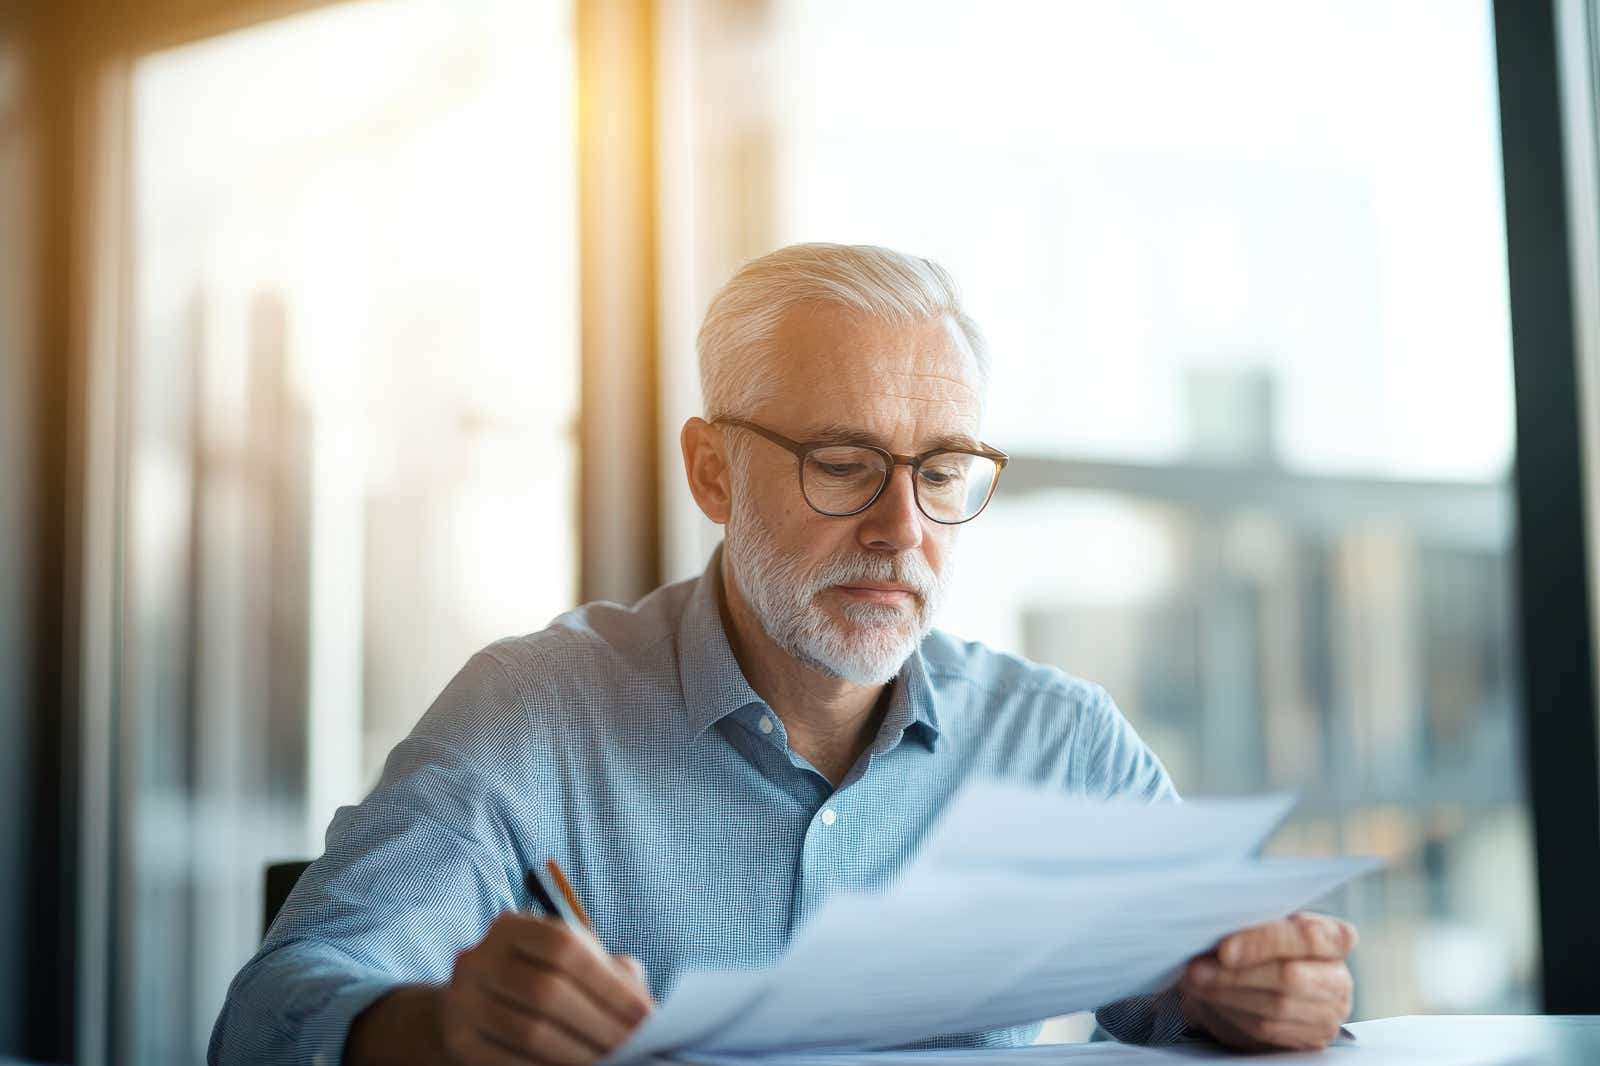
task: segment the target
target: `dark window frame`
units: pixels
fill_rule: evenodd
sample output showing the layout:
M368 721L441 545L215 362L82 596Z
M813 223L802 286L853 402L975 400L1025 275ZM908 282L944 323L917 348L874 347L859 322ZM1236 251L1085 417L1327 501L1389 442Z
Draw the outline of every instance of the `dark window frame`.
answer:
M1494 21L1499 90L1516 418L1515 496L1526 771L1536 850L1544 1009L1551 1013L1600 1013L1600 914L1593 905L1600 876L1600 740L1597 736L1593 627L1584 508L1583 449L1564 142L1554 10L1552 0L1494 0Z

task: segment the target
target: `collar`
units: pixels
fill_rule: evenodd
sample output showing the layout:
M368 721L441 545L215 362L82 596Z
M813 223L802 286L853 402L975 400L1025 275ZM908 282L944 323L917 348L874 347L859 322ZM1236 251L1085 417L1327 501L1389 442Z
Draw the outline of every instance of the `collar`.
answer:
M894 747L905 732L914 732L930 751L934 750L940 733L931 684L928 675L920 644L902 667L894 681L889 704L875 741L869 750L879 754Z
M749 684L732 651L723 623L720 608L722 593L721 569L722 549L719 545L692 591L679 622L677 632L677 655L687 723L696 739L715 723L749 706L766 704ZM930 681L920 645L910 656L893 683L889 706L871 751L877 752L891 749L908 730L915 730L931 751L940 732Z
M678 625L677 638L677 656L687 720L692 736L697 738L716 722L749 705L764 703L750 686L734 656L723 625L720 610L722 549L719 545L692 591Z

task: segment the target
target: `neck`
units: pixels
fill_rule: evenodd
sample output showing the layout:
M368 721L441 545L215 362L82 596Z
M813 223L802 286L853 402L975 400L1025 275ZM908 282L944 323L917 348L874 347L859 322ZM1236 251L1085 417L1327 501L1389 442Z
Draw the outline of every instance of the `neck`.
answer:
M739 588L724 550L720 564L721 594L718 598L724 627L735 657L749 684L785 726L790 746L837 786L875 737L886 706L891 685L859 685L829 674L797 659L771 640Z

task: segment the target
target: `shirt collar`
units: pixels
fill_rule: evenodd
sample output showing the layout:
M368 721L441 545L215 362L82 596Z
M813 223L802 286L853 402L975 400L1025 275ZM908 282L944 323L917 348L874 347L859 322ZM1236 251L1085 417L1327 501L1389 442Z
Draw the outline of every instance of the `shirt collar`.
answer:
M874 753L881 753L895 747L904 732L915 732L930 751L934 749L940 733L932 689L920 644L902 667L893 684L889 704L876 740L870 750Z
M693 736L698 737L714 723L750 705L765 704L748 683L732 651L720 614L722 547L718 546L692 591L677 628L677 655L687 721ZM915 729L931 751L940 732L931 685L920 646L905 663L894 683L890 703L872 750L881 752L894 746L904 732Z
M720 545L713 553L705 571L696 582L679 623L677 637L677 655L687 720L693 737L697 737L719 720L747 706L763 702L750 686L734 656L723 625L720 610L721 588L720 566L722 551Z

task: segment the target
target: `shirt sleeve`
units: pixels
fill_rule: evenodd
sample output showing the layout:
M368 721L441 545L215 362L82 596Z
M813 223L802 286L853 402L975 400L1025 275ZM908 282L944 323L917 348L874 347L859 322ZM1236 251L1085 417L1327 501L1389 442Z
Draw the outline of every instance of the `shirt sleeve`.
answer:
M1104 690L1096 688L1092 714L1095 728L1090 754L1089 792L1107 797L1142 797L1153 803L1182 802L1166 770ZM1119 1042L1144 1045L1160 1045L1205 1035L1190 1027L1182 1013L1180 992L1175 985L1155 994L1132 996L1101 1007L1095 1012L1097 1023Z
M1085 794L1099 798L1143 798L1150 802L1179 802L1179 796L1163 764L1139 736L1106 691L1095 685L1087 702L1087 740L1081 751L1084 762L1079 774Z
M509 785L494 775L519 773L526 760L526 719L502 666L484 653L468 663L388 760L379 784L361 805L339 809L326 834L326 850L301 877L261 946L232 982L210 1040L210 1064L340 1063L352 1020L384 993L403 983L446 981L457 953L477 942L498 913L516 906L520 880L509 819L498 798Z
M1206 1037L1204 1033L1189 1025L1182 1012L1180 990L1174 986L1155 994L1129 997L1099 1008L1095 1013L1097 1023L1117 1041L1132 1044L1156 1046Z

